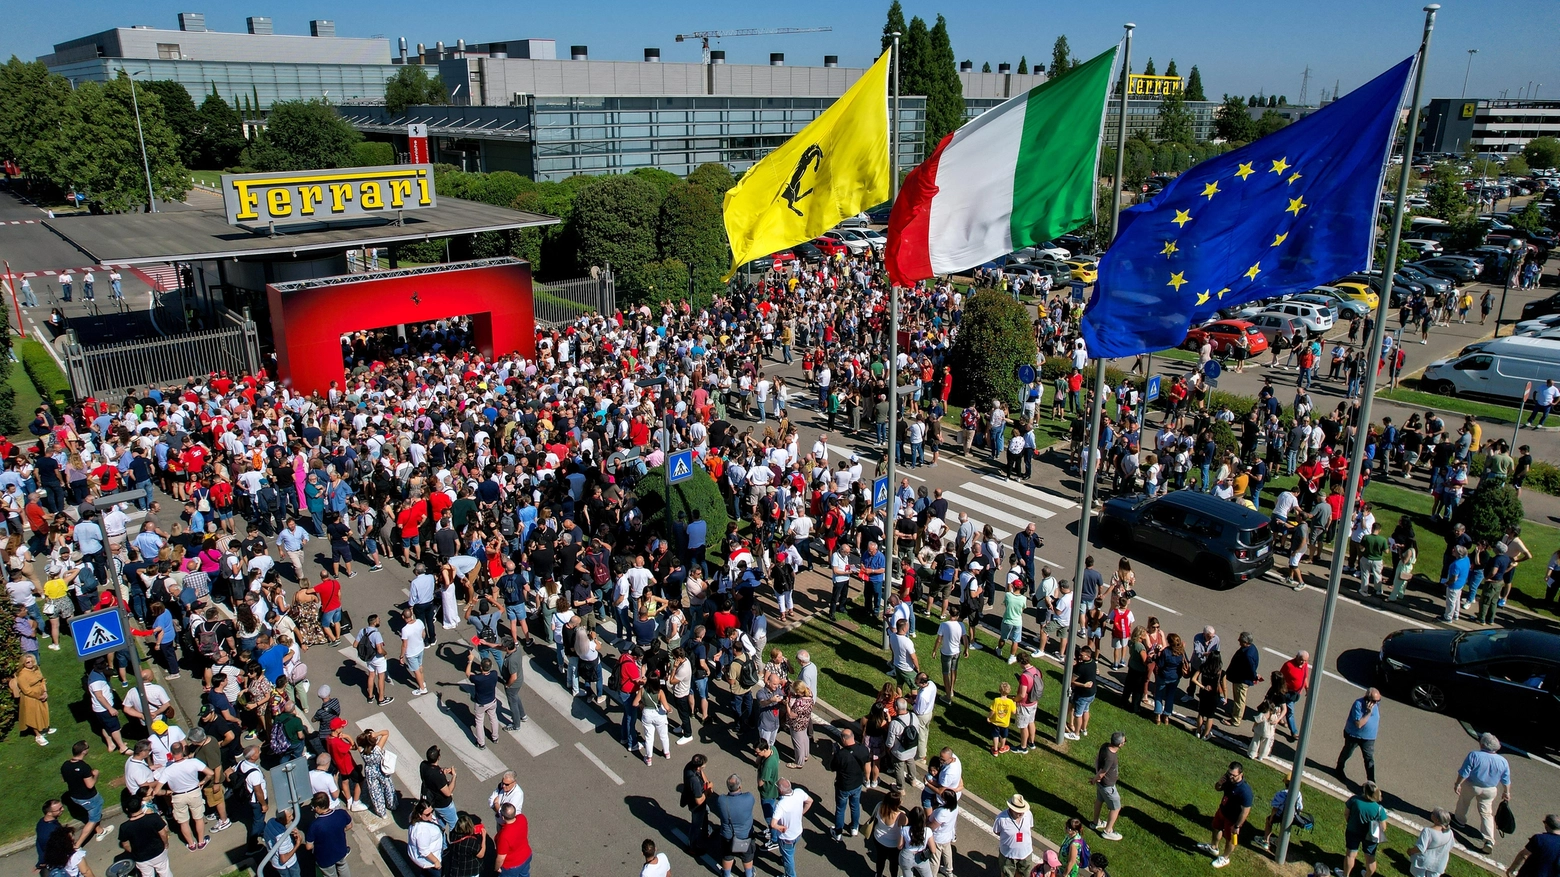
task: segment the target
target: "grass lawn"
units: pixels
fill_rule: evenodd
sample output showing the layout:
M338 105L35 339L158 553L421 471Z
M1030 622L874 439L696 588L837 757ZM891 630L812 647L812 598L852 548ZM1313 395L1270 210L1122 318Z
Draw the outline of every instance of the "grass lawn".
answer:
M100 736L93 731L86 720L89 710L82 683L83 664L76 657L68 636L62 636L60 652L47 650L47 636L40 639L40 664L50 691L50 718L57 730L46 747L38 747L31 736L15 730L0 742L0 787L26 791L22 794L0 795L0 846L31 836L43 801L64 793L58 767L70 757L71 746L78 740L85 740L94 745L86 760L101 772L99 781L106 802L105 817L117 813L125 757L107 753Z
M222 171L218 170L191 170L190 174L193 179L201 185L214 189L220 189Z
M1125 731L1129 739L1121 754L1121 791L1125 806L1117 826L1126 840L1112 844L1086 827L1084 837L1094 851L1109 855L1111 873L1146 875L1210 873L1208 861L1194 846L1209 839L1209 823L1220 796L1212 787L1231 761L1243 762L1255 795L1250 828L1242 836L1243 845L1262 829L1273 794L1284 785L1285 777L1275 768L1249 762L1241 752L1199 740L1177 726L1158 727L1121 709L1121 696L1105 693L1092 705L1091 737L1059 747L1051 745L1060 698L1060 669L1043 660L1046 685L1037 720L1042 745L1027 755L991 756L986 717L1000 681L1016 682L1016 669L993 655L994 639L983 631L977 637L985 648L961 662L958 690L952 706L938 708L931 730L931 752L950 744L963 762L966 788L999 807L1015 791L1024 795L1033 808L1037 833L1059 842L1067 817L1090 818L1096 791L1090 783L1095 755L1114 729ZM806 647L819 667L820 698L855 717L864 716L885 677L886 660L877 630L811 620L772 642L790 655ZM1294 834L1290 861L1342 864L1344 803L1313 788L1305 794L1305 806L1316 818L1315 832ZM1413 836L1393 825L1379 855L1384 873L1405 873ZM1271 857L1241 846L1225 875L1270 875L1276 870ZM938 668L933 646L935 625L922 617L917 645L922 667ZM1460 877L1484 873L1477 865L1453 856L1448 874Z
M20 361L13 361L11 372L6 381L14 393L13 411L17 422L24 430L19 435L30 440L34 437L25 431L25 426L33 419L35 410L43 404L42 399Z
M1376 397L1427 410L1450 411L1472 415L1480 419L1500 423L1516 423L1519 413L1514 407L1428 393L1406 388L1406 384L1412 384L1416 381L1406 381L1397 389L1382 388L1377 391Z

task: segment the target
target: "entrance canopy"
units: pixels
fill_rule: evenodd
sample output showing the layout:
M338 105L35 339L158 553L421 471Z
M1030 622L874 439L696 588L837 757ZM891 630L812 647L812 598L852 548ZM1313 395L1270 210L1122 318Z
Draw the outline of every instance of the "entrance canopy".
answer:
M272 255L295 255L319 251L339 252L350 249L555 224L558 218L458 199L441 198L436 207L406 213L401 226L377 218L338 224L280 228L274 237L262 230L252 232L229 225L223 209L181 209L168 212L59 217L44 221L47 226L95 259L98 264L116 265L213 260Z

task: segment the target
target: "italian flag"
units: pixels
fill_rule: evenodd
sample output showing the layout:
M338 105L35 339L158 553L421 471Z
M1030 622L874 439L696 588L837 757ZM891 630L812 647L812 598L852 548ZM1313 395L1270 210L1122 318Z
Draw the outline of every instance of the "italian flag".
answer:
M942 140L932 155L908 175L893 206L887 235L886 262L892 280L897 286L967 269L1027 246L1039 244L1077 228L1093 218L1103 120L1117 49L1113 48L1056 79L1052 79L984 113Z

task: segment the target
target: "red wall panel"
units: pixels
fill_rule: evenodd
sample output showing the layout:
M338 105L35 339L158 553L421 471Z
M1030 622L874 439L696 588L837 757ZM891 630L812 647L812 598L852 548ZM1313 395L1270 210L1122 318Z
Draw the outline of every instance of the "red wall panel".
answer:
M524 263L466 268L454 267L446 271L402 277L370 278L354 283L285 291L268 286L271 319L281 379L300 392L327 392L331 381L343 381L345 372L341 357L340 336L346 332L468 315L472 317L476 349L488 359L517 351L530 358L535 352L535 329L530 268Z

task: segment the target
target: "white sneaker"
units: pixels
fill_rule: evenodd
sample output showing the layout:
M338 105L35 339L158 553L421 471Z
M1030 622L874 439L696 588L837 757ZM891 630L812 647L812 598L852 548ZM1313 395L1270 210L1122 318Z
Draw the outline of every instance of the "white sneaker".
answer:
M1097 832L1103 832L1107 826L1107 821L1102 819L1096 822L1093 829Z
M1036 650L1031 653L1031 657L1035 659L1041 659L1046 655L1042 650Z
M693 741L694 738L691 736L680 737L677 741L677 745L685 745Z
M360 812L369 810L368 806L359 801L355 801L350 805L349 810L353 812Z
M1007 658L1006 664L1013 665L1017 663L1016 656L1011 656Z
M1081 739L1079 735L1075 733L1071 732L1064 732L1064 739L1072 741L1076 741Z
M428 690L424 687L416 690L413 692L413 696L420 696L428 694Z
M1110 841L1117 841L1121 840L1123 836L1119 833L1114 831L1101 832L1101 838Z
M1230 863L1229 857L1219 856L1212 861L1212 867L1217 869L1227 867Z

